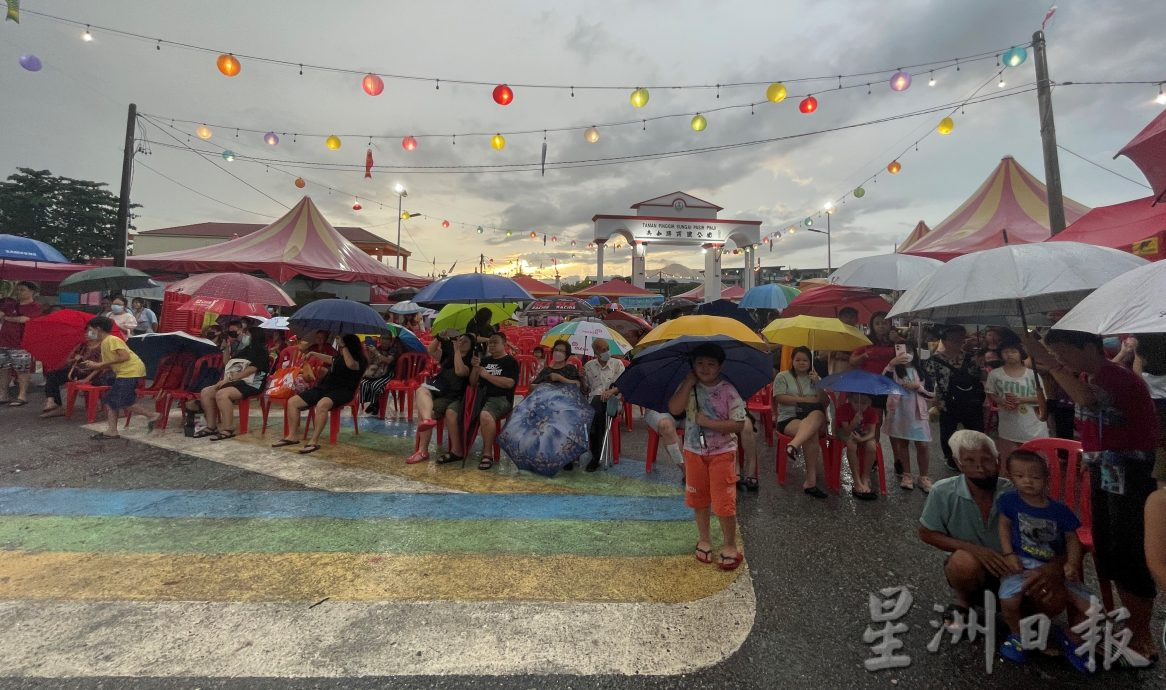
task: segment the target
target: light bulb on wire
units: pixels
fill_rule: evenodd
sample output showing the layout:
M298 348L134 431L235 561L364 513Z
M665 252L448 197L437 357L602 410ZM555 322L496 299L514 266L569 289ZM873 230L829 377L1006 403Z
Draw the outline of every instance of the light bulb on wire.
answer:
M1159 93L1155 99L1155 103L1162 105L1166 105L1166 93L1163 92L1163 86L1161 83L1159 86Z
M997 85L998 85L999 88L1003 88L1006 86L1006 82L1002 75L1001 77Z
M932 87L936 85L936 80L934 76L934 73L932 72L929 77L928 86L932 86Z
M86 28L81 38L85 42L89 42L93 41L93 37L90 31L89 25L86 25Z

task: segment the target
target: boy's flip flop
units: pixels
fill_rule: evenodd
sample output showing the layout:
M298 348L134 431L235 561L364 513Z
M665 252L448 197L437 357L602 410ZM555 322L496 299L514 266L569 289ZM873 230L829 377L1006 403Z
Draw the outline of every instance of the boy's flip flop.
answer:
M299 454L309 454L318 450L322 447L317 444L306 444L304 448L298 451Z

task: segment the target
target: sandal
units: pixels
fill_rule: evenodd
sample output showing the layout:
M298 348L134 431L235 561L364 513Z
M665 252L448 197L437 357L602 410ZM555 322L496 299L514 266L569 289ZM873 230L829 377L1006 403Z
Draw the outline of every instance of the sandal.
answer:
M748 492L755 492L759 491L759 485L758 478L754 477L744 477L738 483L738 487Z
M695 548L694 557L700 562L706 564L712 563L712 552L711 548L707 549L702 549L698 544Z
M829 495L818 487L814 486L812 487L804 488L803 491L805 494L818 499L827 499Z
M207 427L193 434L193 438L204 438L212 436L217 435L219 432L217 428L211 428Z
M318 444L306 444L304 448L298 451L299 454L309 454L314 452L320 449L322 447Z
M1077 654L1076 650L1078 646L1069 636L1061 626L1054 626L1053 630L1056 640L1059 645L1063 655L1076 670L1084 674L1090 675L1094 672L1089 669L1088 654L1082 655Z
M89 436L90 440L111 440L118 439L121 437L119 435L115 435L111 436L104 433L105 432L101 432Z
M272 444L271 448L280 448L299 444L299 441L295 440L282 439L276 443Z
M490 470L494 466L495 460L487 456L482 456L478 466L478 470Z
M718 565L719 569L729 571L735 570L743 561L741 554L737 553L732 556L727 556L722 553L719 556L719 561Z
M436 460L437 464L445 464L464 461L464 457L451 452L446 452Z
M1029 656L1029 652L1025 649L1018 635L1013 633L1000 645L999 652L1002 657L1016 664L1023 664L1027 663Z
M432 429L437 426L437 421L434 419L425 419L420 422L417 427L417 431L424 431Z
M900 488L907 491L912 491L915 485L911 475L907 474L902 474L900 481Z
M222 430L208 439L211 441L219 441L234 438L237 434L235 430Z
M16 399L9 402L8 405L10 407L21 407L27 405L27 400Z
M419 450L415 452L406 459L405 463L411 465L427 461L430 457L427 452Z
M147 420L147 432L149 433L154 431L156 426L161 419L161 415L159 414L154 417L155 418Z

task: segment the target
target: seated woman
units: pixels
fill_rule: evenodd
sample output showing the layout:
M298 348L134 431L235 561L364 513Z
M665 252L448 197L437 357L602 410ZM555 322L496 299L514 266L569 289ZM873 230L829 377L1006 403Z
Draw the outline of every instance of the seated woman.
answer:
M580 374L576 366L567 362L572 354L572 348L567 340L558 340L553 346L551 352L551 361L539 370L531 379L530 386L532 390L540 385L549 383L556 384L581 386Z
M433 428L439 423L438 417L444 421L449 438L448 451L437 462L442 463L461 461L463 456L459 419L470 369L474 340L473 335L465 334L452 339L438 335L428 346L428 353L440 366L439 372L424 383L415 393L415 402L420 421L417 428L418 440L417 450L405 460L407 464L415 464L429 460L428 447Z
M361 381L361 399L365 406L365 414L376 415L379 411L379 400L387 384L394 376L397 358L406 351L399 338L393 336L385 336L380 338L375 348L369 348L366 353L370 364Z
M804 461L805 469L804 493L816 498L825 499L828 495L817 486L817 466L821 458L820 446L817 441L826 424L825 409L826 398L824 392L814 390L814 385L820 380L813 368L812 353L807 347L794 348L790 369L779 373L775 378L773 392L777 407L777 428L779 432L793 438L785 447L790 460Z
M111 371L84 370L78 366L81 361L101 363L100 341L86 339L83 343L78 344L66 359L63 367L45 373L45 405L40 415L41 419L63 416L65 412L61 391L67 382L74 381L100 386L110 385L114 378Z
M318 381L315 387L289 399L287 410L289 421L289 438L285 437L271 446L277 448L299 444L300 411L312 406L315 421L312 439L298 453L307 454L320 450L319 439L323 429L327 425L331 409L348 404L356 396L361 377L368 365L362 344L355 334L342 335L339 354L331 356L314 351L308 354L306 358L324 361L330 365L329 373Z
M195 438L209 437L213 442L236 436L234 424L234 406L239 400L256 396L262 391L270 366L264 331L256 325L238 335L239 348L234 357L227 361L222 380L201 390L199 402L190 404L201 404L206 420L206 427L194 434Z

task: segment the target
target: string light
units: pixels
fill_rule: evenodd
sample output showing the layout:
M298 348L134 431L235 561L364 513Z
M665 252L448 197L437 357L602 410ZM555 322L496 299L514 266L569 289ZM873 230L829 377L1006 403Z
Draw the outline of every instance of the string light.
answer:
M335 135L329 135L325 141L325 146L330 150L334 151L340 149L342 145L341 139Z
M692 119L690 125L694 131L700 132L706 129L707 125L707 119L702 114L698 113Z
M228 162L231 162L235 160L235 153L229 149L223 151L221 155L222 159Z
M892 76L889 83L892 90L897 92L901 92L906 90L910 87L912 79L911 75L907 72L901 70L896 72Z
M279 141L279 137L273 132L269 131L263 137L264 141L267 145L274 146L278 145Z
M930 73L930 77L927 85L932 87L936 85L936 80L934 76L934 72L933 71Z
M1164 93L1162 84L1159 84L1159 93L1155 99L1155 103L1162 105L1166 105L1166 93Z
M937 127L937 132L942 135L948 135L954 130L954 120L950 117L944 117L939 123Z
M402 148L407 151L413 151L417 149L418 143L416 138L412 136L407 136L402 138L401 143Z
M897 174L901 171L902 167L901 163L896 159L886 166L889 173L893 175Z
M294 182L294 185L298 188L302 189L306 186L306 182L303 178L297 177Z
M85 42L89 42L93 41L93 37L90 31L89 25L86 25L86 29L82 35L82 40Z
M799 103L799 110L804 114L810 114L816 111L818 106L818 101L813 95L809 95Z
M630 101L633 106L637 108L642 108L649 102L649 93L646 88L638 87L630 94Z
M997 85L999 88L1003 88L1006 86L1006 82L1002 74Z
M216 61L217 68L224 76L231 77L237 76L241 71L241 64L237 58L232 54L221 54Z
M600 134L598 128L593 126L584 131L584 138L587 143L594 144L598 142L600 138Z
M499 105L504 106L508 105L513 101L514 95L513 91L507 84L499 84L493 89L492 96L494 101Z
M379 76L370 73L365 75L362 81L362 88L367 95L372 96L378 96L384 91L384 82Z
M205 125L201 125L194 131L197 137L203 140L209 140L213 134L211 129Z
M787 87L782 83L776 82L769 85L766 91L766 97L770 102L779 103L785 99L787 95Z
M498 133L492 137L490 142L492 147L496 150L501 150L505 147L506 143L505 137L502 134Z

